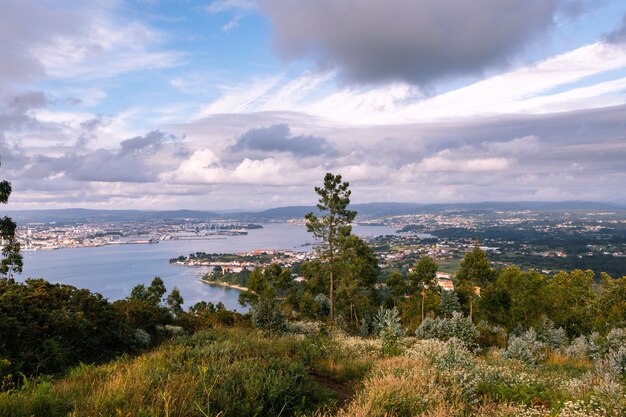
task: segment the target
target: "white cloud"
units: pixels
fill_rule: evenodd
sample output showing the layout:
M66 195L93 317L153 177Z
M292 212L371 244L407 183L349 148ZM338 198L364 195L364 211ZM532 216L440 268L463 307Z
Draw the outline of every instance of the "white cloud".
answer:
M179 64L183 57L180 53L165 51L150 51L151 47L159 44L160 36L157 32L138 22L114 22L108 18L94 18L90 23L87 33L82 33L78 36L64 36L53 39L45 43L32 45L30 53L41 61L48 75L61 78L74 78L78 77L85 80L108 78L127 72L158 68L171 67Z
M626 68L626 47L598 42L544 60L540 62L503 73L445 93L431 96L408 84L398 83L371 88L336 88L333 83L336 73L306 74L290 80L281 75L256 81L243 87L222 87L222 96L209 105L203 108L198 117L221 113L239 113L280 110L297 111L337 123L352 125L379 125L423 122L499 114L528 113L539 114L607 106L626 103L626 96L617 93L626 87L626 79L622 78L598 81L585 87L576 86L577 82L615 70Z
M505 158L500 157L494 158L478 158L474 159L450 157L451 152L446 150L432 157L425 158L419 163L417 167L419 171L428 172L470 172L493 171L503 171L510 167L510 161Z
M252 10L256 9L257 5L256 1L250 0L215 0L205 7L205 11L209 13L218 13L230 11L235 10Z

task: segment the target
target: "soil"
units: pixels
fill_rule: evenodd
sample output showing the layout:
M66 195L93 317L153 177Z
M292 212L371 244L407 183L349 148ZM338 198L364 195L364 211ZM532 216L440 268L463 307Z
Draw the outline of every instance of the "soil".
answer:
M314 381L319 384L335 392L342 403L346 403L351 401L354 397L355 391L351 384L340 380L335 377L317 372L317 371L312 370L308 373Z

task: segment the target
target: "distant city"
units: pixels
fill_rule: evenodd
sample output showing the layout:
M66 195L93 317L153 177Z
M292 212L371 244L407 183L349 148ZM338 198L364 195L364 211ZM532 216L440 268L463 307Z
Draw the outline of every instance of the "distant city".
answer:
M360 206L357 224L392 227L397 233L368 238L377 255L382 268L408 270L423 255L432 256L438 263L442 273L455 274L462 258L477 242L488 254L493 265L503 267L512 264L525 268L537 268L546 273L560 270L585 269L617 275L626 274L626 210L602 206L594 207L588 203L553 205L546 208L533 203L531 208L524 209L523 203L503 203L434 207L385 203ZM55 212L39 212L30 220L24 217L18 226L18 238L24 250L38 250L126 244L153 244L166 240L203 240L222 239L234 235L246 235L250 229L261 228L263 223L276 222L304 224L302 214L314 208L300 207L287 207L259 213L220 214L188 211L134 213L135 221L125 221L115 216L121 213L81 211L82 216L73 221L66 214L55 219ZM301 260L303 252L284 254L283 262ZM268 262L255 262L254 267L265 266Z

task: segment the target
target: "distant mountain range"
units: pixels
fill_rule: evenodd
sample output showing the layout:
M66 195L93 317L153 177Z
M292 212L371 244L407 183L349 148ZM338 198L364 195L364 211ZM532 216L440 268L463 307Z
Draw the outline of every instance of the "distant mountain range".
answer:
M270 209L258 212L228 212L188 210L151 211L145 210L103 210L81 209L24 210L16 211L7 211L5 215L12 217L18 223L34 222L47 223L104 222L196 219L215 220L219 219L237 221L256 222L277 221L290 219L303 218L307 213L317 210L315 206L290 206ZM354 204L349 207L357 211L359 218L372 218L397 215L420 214L444 212L485 213L500 211L620 211L626 211L626 206L617 204L579 201L567 201L565 202L498 202L427 204L384 202L378 202L363 204Z

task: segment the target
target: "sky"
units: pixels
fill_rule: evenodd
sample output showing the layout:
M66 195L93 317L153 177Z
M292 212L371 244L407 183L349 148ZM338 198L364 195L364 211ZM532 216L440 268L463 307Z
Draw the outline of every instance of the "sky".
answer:
M352 202L411 202L554 201L579 200L626 204L626 3L622 0L181 0L0 0L0 178L10 180L14 189L6 209L47 209L51 208L249 210L316 203L315 186L321 185L325 172L340 173L352 189Z

